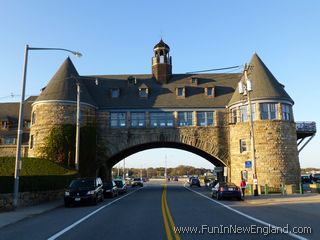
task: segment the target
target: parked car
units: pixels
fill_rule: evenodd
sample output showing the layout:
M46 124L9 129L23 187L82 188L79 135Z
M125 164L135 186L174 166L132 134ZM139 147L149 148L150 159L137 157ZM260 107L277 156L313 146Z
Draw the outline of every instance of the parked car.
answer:
M174 178L173 176L173 181L178 181L178 177L176 175Z
M141 178L134 178L132 182L132 187L139 186L143 187L143 182Z
M212 189L212 193L211 195L213 199L214 197L218 200L225 198L235 198L239 200L241 200L241 192L240 188L233 183L229 182L218 182Z
M193 187L191 186L195 185L199 187L201 186L200 183L199 179L197 178L193 178L191 179L189 185L190 183L190 187Z
M120 179L115 179L114 181L118 189L118 191L121 195L122 194L127 192L127 186L124 180Z
M209 182L208 181L207 186L210 190L211 189L218 183L218 180L214 180Z
M65 189L64 198L64 203L65 207L69 207L72 204L90 203L94 205L95 205L100 201L102 202L104 199L103 190L103 186L102 182L100 178L81 178L73 180L72 180L70 184L66 190Z
M313 183L320 183L320 173L315 173L311 175L311 179Z
M118 196L118 188L115 182L113 181L106 181L103 183L104 195L105 197L109 197L114 198L112 197Z
M304 184L311 184L312 182L312 180L309 175L301 175L301 183Z

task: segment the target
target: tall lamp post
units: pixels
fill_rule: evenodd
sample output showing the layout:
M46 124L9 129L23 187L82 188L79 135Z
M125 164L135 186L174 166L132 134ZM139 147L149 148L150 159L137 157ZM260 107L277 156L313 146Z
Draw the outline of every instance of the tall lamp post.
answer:
M29 45L25 45L24 63L23 67L22 88L21 97L19 111L18 129L17 134L17 140L16 155L15 166L14 185L14 189L13 204L14 210L17 206L18 199L19 185L19 178L21 166L21 150L23 131L23 124L24 120L23 116L24 112L25 88L26 82L27 67L28 59L28 54L29 50L48 50L63 51L71 53L78 57L80 57L83 55L79 52L78 52L62 48L41 48L29 47Z
M246 65L245 64L244 73L244 81L241 80L238 84L239 92L239 93L245 95L243 96L247 96L248 108L249 122L250 128L250 132L251 152L252 161L253 175L253 184L255 185L254 190L254 196L258 196L258 184L256 166L256 158L255 151L256 153L255 143L254 130L254 126L252 112L251 97L250 95L252 90L253 90L252 85L252 81L248 78L247 74L248 70L248 66Z

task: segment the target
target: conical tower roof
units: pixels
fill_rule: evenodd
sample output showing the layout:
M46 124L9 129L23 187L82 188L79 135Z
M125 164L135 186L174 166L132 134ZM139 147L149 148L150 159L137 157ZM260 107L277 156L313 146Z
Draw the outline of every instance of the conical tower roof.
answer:
M80 82L81 90L81 101L92 105L96 105L89 93L83 81L79 75L70 58L68 57L63 63L45 88L35 102L42 101L54 100L71 101L76 101L77 97L76 82L77 82L76 78Z
M277 80L255 52L249 64L248 78L250 78L252 82L252 91L250 92L252 100L284 100L290 101L293 105L294 102L284 89L284 86L277 81ZM239 93L239 89L237 87L228 105L232 105L237 103L243 100L243 95Z

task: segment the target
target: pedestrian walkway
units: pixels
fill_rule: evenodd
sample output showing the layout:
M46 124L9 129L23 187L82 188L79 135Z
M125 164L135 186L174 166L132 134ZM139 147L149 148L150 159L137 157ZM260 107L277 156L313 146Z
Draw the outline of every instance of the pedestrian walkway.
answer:
M272 194L265 195L253 196L249 195L245 196L245 201L247 204L256 205L269 205L288 204L292 204L313 203L320 203L320 194L316 193L307 193L303 194L294 194L290 195Z
M63 205L63 201L61 200L54 200L56 201L52 201L33 206L17 208L17 209L13 211L3 212L0 213L0 228L14 223L31 216L43 213L51 210Z

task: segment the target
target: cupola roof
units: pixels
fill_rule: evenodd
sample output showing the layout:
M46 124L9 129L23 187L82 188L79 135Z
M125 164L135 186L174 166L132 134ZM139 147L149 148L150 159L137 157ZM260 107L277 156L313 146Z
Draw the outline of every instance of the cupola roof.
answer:
M159 43L157 43L154 47L154 49L159 47L163 47L169 49L171 48L162 40L162 37L161 40L160 39Z

